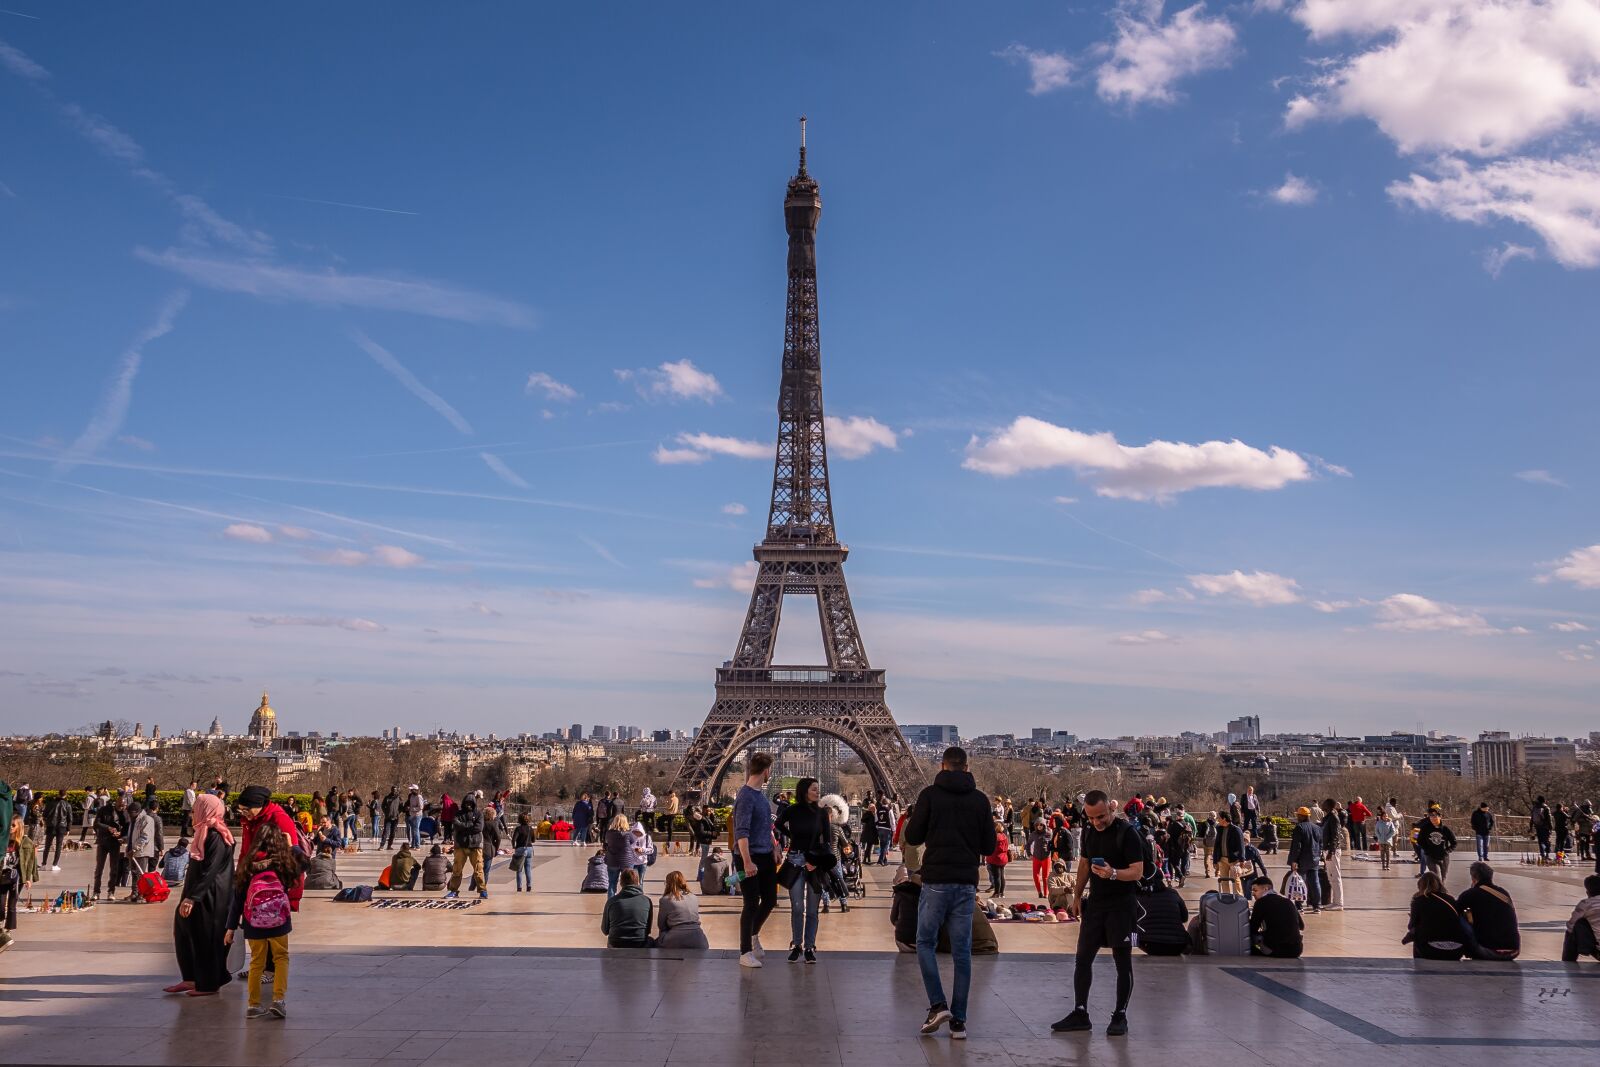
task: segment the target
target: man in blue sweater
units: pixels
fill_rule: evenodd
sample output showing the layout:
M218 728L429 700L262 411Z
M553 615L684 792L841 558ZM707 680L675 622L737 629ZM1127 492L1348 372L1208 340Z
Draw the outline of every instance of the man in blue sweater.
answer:
M764 951L759 941L759 931L777 903L777 874L772 810L765 788L771 776L772 756L757 751L748 760L746 781L737 794L733 811L735 843L742 866L741 890L743 902L740 920L740 966L759 969Z

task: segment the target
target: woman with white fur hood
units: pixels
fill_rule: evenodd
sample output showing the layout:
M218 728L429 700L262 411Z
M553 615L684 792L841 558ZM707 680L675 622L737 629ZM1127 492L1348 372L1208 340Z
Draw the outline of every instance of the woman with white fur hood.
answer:
M841 869L850 840L849 826L850 814L848 803L839 794L829 794L821 799L820 805L828 814L832 837L831 848L838 861L825 879L824 887L828 895L838 902L841 913L849 912L848 899L849 895ZM825 897L823 905L824 911L828 910L828 902Z

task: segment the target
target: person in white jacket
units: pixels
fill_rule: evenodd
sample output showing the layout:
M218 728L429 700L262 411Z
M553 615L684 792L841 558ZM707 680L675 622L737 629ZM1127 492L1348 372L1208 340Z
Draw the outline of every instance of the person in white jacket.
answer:
M645 786L638 808L639 821L642 823L647 834L655 830L655 814L657 799L650 788Z
M127 842L127 852L129 863L128 873L131 890L128 899L132 902L142 902L138 892L138 882L140 877L154 868L156 853L156 817L136 801L130 808L130 824Z

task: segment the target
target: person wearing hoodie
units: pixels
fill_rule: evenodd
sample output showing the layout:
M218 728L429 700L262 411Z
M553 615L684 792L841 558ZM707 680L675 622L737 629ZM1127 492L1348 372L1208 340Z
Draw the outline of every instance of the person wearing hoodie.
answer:
M640 948L651 947L653 943L650 933L652 921L653 904L642 891L638 874L630 868L623 871L618 892L607 900L602 916L601 931L606 937L609 948Z
M127 901L137 903L144 903L138 892L138 882L141 876L153 869L157 851L155 818L139 801L129 806L130 823L127 841L128 879L131 888Z
M171 886L177 886L185 880L187 867L190 860L189 845L189 838L181 838L175 847L166 851L161 857L160 868L163 879Z
M636 813L638 817L637 821L642 824L646 833L651 833L655 828L655 815L657 804L657 799L649 786L644 786L642 792L641 799Z
M917 909L917 952L919 968L931 1006L920 1032L932 1035L948 1022L952 1039L966 1038L966 1013L971 977L972 931L980 863L995 849L996 835L988 798L976 787L965 750L955 745L946 749L933 784L921 790L905 828L905 841L924 847L920 871L922 886ZM941 928L947 929L953 962L953 988L950 1000L946 1002L935 953Z
M1027 855L1031 861L1033 881L1037 896L1041 899L1047 898L1048 888L1047 884L1051 863L1051 835L1042 817L1034 822L1032 831L1028 834L1026 846Z
M464 869L470 862L479 890L479 899L488 899L488 872L484 864L484 820L474 797L469 794L455 810L455 816L449 827L455 844L451 876L445 897L454 900L458 895Z
M422 891L434 891L447 888L450 872L450 859L444 855L441 845L434 844L422 863Z

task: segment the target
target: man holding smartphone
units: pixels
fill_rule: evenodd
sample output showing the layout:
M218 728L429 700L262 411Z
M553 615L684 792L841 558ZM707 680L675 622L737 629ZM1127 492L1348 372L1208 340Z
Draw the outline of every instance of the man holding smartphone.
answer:
M1132 934L1134 926L1134 891L1148 871L1144 839L1130 823L1119 818L1105 791L1095 789L1085 796L1085 823L1069 914L1081 918L1074 974L1074 1010L1051 1026L1055 1032L1085 1031L1093 1028L1087 1009L1094 958L1102 947L1110 947L1117 971L1116 1005L1106 1031L1108 1036L1123 1036L1128 1030L1126 1011L1132 989ZM1085 887L1089 885L1093 882L1085 900Z

